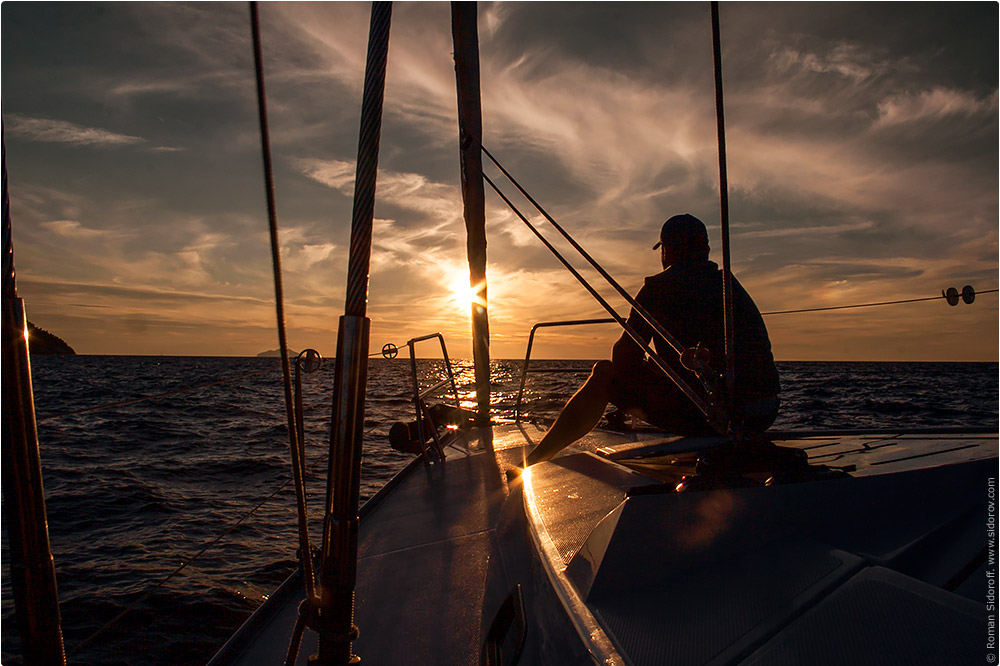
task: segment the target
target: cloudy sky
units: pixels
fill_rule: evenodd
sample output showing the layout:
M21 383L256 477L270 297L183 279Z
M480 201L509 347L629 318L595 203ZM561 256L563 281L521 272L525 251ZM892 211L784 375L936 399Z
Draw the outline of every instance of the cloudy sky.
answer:
M2 97L18 285L31 319L85 353L249 355L277 346L247 5L243 4L2 3ZM995 289L998 281L998 12L996 4L722 4L722 23L734 271L764 312L933 296L950 286ZM483 3L479 6L485 144L630 292L660 268L652 246L663 218L686 211L705 219L719 262L719 203L710 25L708 3L564 3ZM291 346L332 353L343 302L369 6L364 4L262 4L261 13ZM456 108L449 7L444 3L394 4L369 301L373 349L437 330L446 333L453 356L470 355L467 306L454 293L467 274L459 183ZM972 306L948 307L944 301L766 318L778 360L997 360L997 295L983 293ZM521 357L532 322L603 315L602 311L492 193L488 193L489 287L493 357ZM602 358L616 334L607 326L541 333L536 352L549 357Z

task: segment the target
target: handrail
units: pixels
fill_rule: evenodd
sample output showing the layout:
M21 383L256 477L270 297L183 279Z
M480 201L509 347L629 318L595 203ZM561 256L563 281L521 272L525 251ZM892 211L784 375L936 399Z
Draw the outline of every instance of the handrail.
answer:
M572 320L563 321L545 322L538 322L531 328L527 345L525 358L520 381L520 386L515 406L515 423L520 423L520 408L526 380L526 376L529 371L530 356L533 343L534 336L537 329L545 327L551 327L581 325L612 323L618 322L613 318L602 318L598 319ZM534 372L545 371L543 370L537 370Z
M426 408L424 399L450 382L456 408L460 409L460 401L453 371L442 334L437 332L408 340L406 344L409 349L412 381L417 430L420 444L424 454L425 462L429 462L427 455L427 444L424 434L423 424ZM435 339L439 340L448 377L422 392L420 389L417 374L415 350L415 343ZM435 428L432 427L432 435L439 460L445 457L443 449Z

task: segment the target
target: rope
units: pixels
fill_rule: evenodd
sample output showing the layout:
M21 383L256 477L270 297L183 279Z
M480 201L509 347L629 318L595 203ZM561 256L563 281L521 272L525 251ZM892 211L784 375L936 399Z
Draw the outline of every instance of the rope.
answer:
M134 404L142 402L190 392L235 381L256 375L271 371L272 367L217 381L207 383L192 387L183 388L149 396L107 404L90 408L86 408L55 415L37 418L36 422L52 420L85 413L95 412Z
M282 365L282 374L293 478L295 485L298 514L300 550L307 594L311 598L315 598L315 586L310 552L304 481L304 465L301 454L301 439L303 435L296 426L290 368L288 359L282 282L275 196L267 114L258 10L256 2L250 2L251 23L263 160L275 295L276 318Z
M358 156L356 171L345 316L365 316L367 303L373 217L384 93L386 65L391 14L391 2L373 2L364 86Z
M948 298L944 295L937 296L909 299L881 302L825 307L778 311L762 312L761 315L774 315L825 311L846 309L868 307L889 305L937 300ZM990 289L976 292L978 294L993 293L997 293L1000 289Z
M729 214L728 187L725 131L721 45L718 2L710 2L711 13L717 120L720 185L721 240L723 264L723 298L725 382L730 398L735 387L735 356L732 277L730 251Z

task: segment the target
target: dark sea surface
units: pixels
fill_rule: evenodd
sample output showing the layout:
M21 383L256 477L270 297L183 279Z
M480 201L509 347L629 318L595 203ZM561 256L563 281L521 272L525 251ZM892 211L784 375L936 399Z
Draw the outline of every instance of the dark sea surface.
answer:
M34 357L33 377L51 542L57 573L65 642L70 664L203 664L295 566L296 520L278 359L154 357ZM998 365L994 363L779 363L783 383L782 410L775 429L970 427L998 430ZM362 496L368 498L412 457L390 449L386 436L392 422L413 420L408 359L372 359L369 372ZM308 486L313 539L321 528L317 511L323 500L333 369L329 364L304 380ZM529 376L525 409L537 416L552 416L585 378L590 361L541 361L539 365L576 368L580 371ZM495 361L492 368L495 416L512 417L522 361ZM20 663L12 612L4 531L2 663L11 666ZM257 374L212 387L98 411L66 414L249 374ZM463 401L475 400L471 362L454 363ZM421 361L421 374L440 371L442 361ZM215 539L219 540L191 563L181 567Z

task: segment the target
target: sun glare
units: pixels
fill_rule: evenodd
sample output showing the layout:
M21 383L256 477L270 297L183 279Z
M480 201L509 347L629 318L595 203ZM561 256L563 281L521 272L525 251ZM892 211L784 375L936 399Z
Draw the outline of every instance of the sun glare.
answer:
M468 309L473 303L483 304L483 299L479 292L484 285L470 286L468 274L458 270L449 271L450 277L447 284L453 299L458 305L464 309Z

